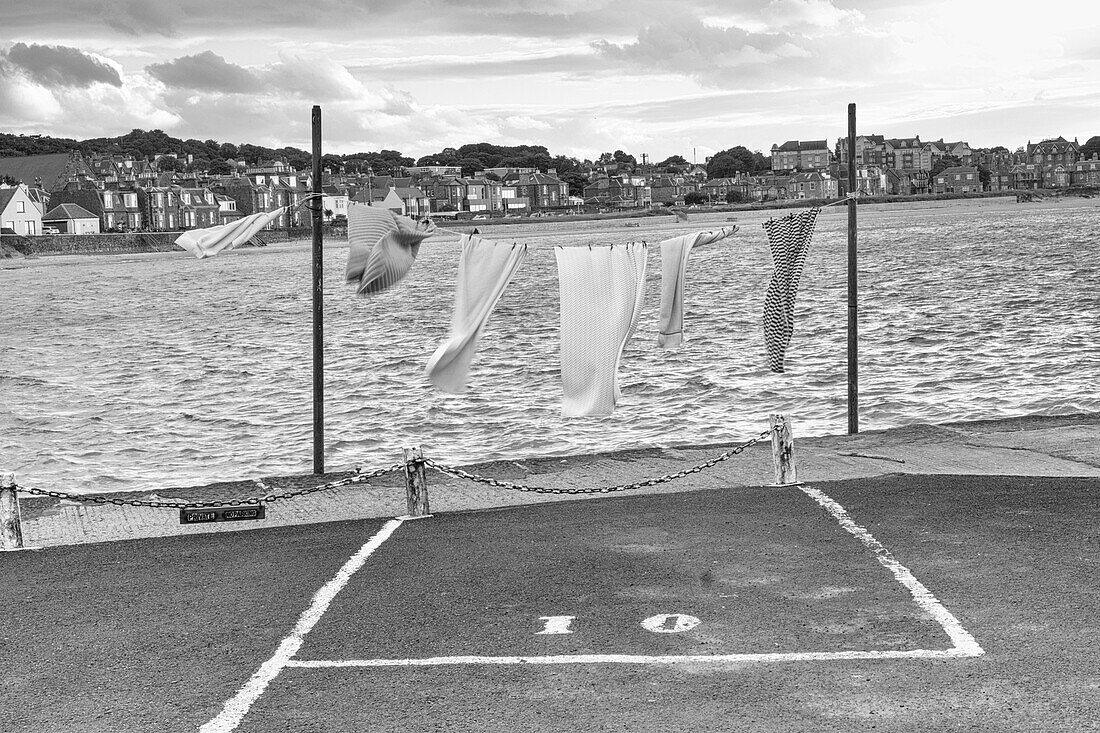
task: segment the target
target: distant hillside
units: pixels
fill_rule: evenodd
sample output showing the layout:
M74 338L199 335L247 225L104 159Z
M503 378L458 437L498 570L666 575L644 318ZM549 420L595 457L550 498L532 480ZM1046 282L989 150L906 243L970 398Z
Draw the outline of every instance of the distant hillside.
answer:
M150 158L157 154L174 153L182 157L190 154L195 158L209 161L228 158L243 159L253 162L278 157L286 157L292 165L301 164L308 167L311 157L309 152L293 148L274 149L248 144L235 145L211 140L202 141L193 139L183 140L172 137L160 130L147 131L136 129L127 134L117 137L88 139L81 141L71 139L34 135L19 135L0 133L0 157L68 152L74 148L85 155L96 154L126 155L136 158Z
M135 129L124 136L78 140L37 135L20 135L0 133L0 157L64 153L76 149L86 156L99 155L123 155L138 159L151 159L158 154L173 153L184 159L190 154L199 169L206 169L211 163L228 159L254 163L280 158L299 170L308 170L312 164L312 156L310 152L291 147L275 149L246 143L239 144L223 143L214 140L178 139L158 130L147 131ZM389 173L394 166L411 166L414 160L396 151L384 150L379 152L358 153L347 155L324 155L325 165L345 165L355 169L372 166L374 172L380 174Z

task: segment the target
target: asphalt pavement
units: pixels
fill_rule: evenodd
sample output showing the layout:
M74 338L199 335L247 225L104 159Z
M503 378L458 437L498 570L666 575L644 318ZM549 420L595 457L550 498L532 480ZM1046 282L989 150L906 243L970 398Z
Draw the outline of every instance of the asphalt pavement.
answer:
M71 543L0 554L2 729L11 733L169 731L865 731L1096 731L1100 696L1098 493L1100 486L1098 415L935 426L795 442L802 486L772 487L770 449L754 449L683 481L584 500L477 488L473 496L456 481L430 479L433 517L397 523L405 496L398 477L356 491L376 498L375 517L270 526L259 521L171 536ZM477 469L510 480L560 486L623 483L715 454L715 445L483 466Z

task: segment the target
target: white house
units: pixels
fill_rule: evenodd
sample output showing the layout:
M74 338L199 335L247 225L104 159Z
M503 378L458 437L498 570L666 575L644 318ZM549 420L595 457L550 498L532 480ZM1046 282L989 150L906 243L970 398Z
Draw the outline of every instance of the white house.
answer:
M412 217L428 216L430 209L430 200L420 189L404 187L396 188L391 186L382 201L374 201L370 205L391 210L396 213Z
M61 233L78 234L93 234L101 232L100 220L99 216L76 204L70 203L64 203L50 210L42 218L44 226L51 226L57 228Z
M323 201L322 202L323 211L327 212L331 212L331 217L325 219L334 218L346 219L349 201L349 197L346 189L340 189L331 185L327 185L322 188Z
M43 225L41 211L25 184L18 184L14 186L0 186L0 227L11 230L14 234L31 236L41 234Z
M387 192L385 198L381 201L373 201L370 205L375 207L388 209L402 215L405 214L405 204L394 188L390 188Z

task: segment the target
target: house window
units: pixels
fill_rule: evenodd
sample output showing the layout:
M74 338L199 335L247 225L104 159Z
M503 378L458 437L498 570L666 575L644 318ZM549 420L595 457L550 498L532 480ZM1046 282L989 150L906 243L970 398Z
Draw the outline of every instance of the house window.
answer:
M25 213L25 201L16 201L16 213Z

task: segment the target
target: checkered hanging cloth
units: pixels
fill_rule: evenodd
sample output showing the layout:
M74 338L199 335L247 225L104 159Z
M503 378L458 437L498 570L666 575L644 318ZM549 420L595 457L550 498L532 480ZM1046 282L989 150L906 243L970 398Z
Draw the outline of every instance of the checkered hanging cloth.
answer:
M766 232L774 268L772 278L766 294L763 323L769 370L779 373L784 372L784 355L793 333L793 317L795 297L804 267L816 220L821 209L815 207L799 213L764 222L763 226Z

